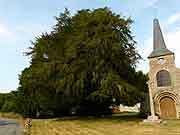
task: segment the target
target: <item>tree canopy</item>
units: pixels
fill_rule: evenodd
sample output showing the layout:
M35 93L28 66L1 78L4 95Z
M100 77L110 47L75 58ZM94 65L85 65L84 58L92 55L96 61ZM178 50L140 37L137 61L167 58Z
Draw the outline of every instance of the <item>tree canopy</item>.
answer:
M99 8L92 10L87 9L78 11L75 15L71 15L67 9L56 18L56 23L52 29L52 31L48 33L44 33L36 38L26 55L31 57L31 62L30 66L24 69L20 76L19 94L24 105L23 110L24 113L34 115L42 112L58 114L68 114L74 111L81 113L93 112L97 113L107 109L112 104L121 104L132 105L143 100L143 93L147 91L146 81L148 77L141 72L135 72L136 64L141 57L137 52L136 47L136 42L134 41L130 27L133 21L129 18L125 18L113 12L108 8Z

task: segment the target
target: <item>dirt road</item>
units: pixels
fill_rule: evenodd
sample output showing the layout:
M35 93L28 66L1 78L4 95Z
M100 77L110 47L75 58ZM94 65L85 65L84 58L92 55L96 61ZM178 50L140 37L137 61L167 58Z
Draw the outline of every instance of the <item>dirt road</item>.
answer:
M21 132L19 122L17 120L5 119L0 119L0 135L21 135Z

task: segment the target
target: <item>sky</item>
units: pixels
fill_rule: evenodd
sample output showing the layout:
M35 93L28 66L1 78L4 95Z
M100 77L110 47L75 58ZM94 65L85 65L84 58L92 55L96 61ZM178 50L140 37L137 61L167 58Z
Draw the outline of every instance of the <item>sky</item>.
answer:
M56 22L54 17L59 15L60 13L64 11L64 8L68 8L72 14L76 13L79 9L93 9L107 6L112 9L112 11L125 17L125 18L130 17L135 21L131 26L134 38L137 42L137 50L141 55L143 59L138 63L137 68L139 70L143 70L143 72L147 73L149 69L147 56L149 55L152 50L153 45L152 42L152 22L154 18L158 18L161 26L165 41L166 45L171 51L175 52L176 58L176 63L177 67L180 67L180 10L179 6L180 4L180 0L113 0L31 0L27 1L23 0L0 0L0 67L0 93L8 92L12 90L16 90L18 86L19 80L19 76L22 70L29 65L30 57L24 56L24 52L28 51L27 47L31 46L31 42L39 35L43 32L47 32L51 31L52 27Z

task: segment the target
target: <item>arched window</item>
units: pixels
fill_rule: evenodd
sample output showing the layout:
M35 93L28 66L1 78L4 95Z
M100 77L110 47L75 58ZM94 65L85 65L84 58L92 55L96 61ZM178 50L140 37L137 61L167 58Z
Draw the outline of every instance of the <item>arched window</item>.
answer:
M157 80L157 86L159 87L166 86L170 86L171 85L171 81L169 72L165 70L162 70L158 72L156 76Z

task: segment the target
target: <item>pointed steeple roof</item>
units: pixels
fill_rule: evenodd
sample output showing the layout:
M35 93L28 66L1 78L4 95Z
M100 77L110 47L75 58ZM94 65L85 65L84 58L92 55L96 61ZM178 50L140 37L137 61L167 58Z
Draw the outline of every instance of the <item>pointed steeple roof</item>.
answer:
M161 56L167 55L174 54L174 53L167 49L165 44L162 32L160 26L158 19L154 19L153 22L153 51L149 56L148 58L151 58Z

